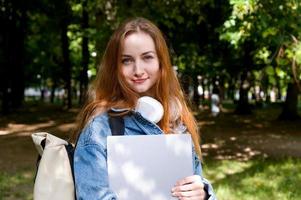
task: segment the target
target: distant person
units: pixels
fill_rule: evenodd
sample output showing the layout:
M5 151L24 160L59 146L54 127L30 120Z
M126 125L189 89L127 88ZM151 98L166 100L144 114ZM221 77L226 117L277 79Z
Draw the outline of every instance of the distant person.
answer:
M135 18L124 23L113 33L107 45L100 67L93 85L90 90L88 101L79 114L77 131L73 134L73 142L78 140L74 155L74 169L76 192L77 199L92 200L109 200L118 199L115 192L110 189L108 181L107 156L107 136L111 135L111 131L108 123L108 111L112 110L121 112L124 119L125 131L124 135L169 134L180 134L184 133L191 134L194 145L193 158L194 175L179 180L171 190L171 195L179 199L193 199L198 200L209 199L211 200L216 199L212 187L208 181L201 176L202 168L200 160L201 154L197 124L192 113L187 106L177 78L173 70L170 59L167 46L161 31L151 22L143 18ZM149 96L159 101L163 106L164 114L161 120L157 123L151 122L143 118L138 112L134 111L138 99L143 96Z
M219 92L220 94L218 87L216 86L214 86L211 97L211 112L212 116L217 117L220 112L220 99Z

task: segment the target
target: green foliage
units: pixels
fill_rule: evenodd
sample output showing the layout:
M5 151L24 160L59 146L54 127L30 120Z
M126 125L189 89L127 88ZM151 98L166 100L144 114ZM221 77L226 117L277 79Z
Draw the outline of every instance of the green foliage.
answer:
M116 27L127 18L140 16L152 20L163 32L171 52L173 64L178 66L179 72L194 78L199 74L208 79L208 87L216 77L224 80L220 83L228 88L237 85L240 75L247 70L253 74L257 71L259 75L255 82L265 88L272 87L280 83L280 87L284 88L292 76L293 71L291 67L294 59L296 61L297 77L301 77L299 66L301 62L300 28L301 24L301 5L300 1L287 0L283 1L277 0L262 1L256 0L231 0L227 1L207 0L203 1L195 0L178 0L156 1L145 0L129 1L102 0L90 1L85 0L77 1L55 0L51 3L47 0L43 0L26 11L28 18L28 25L25 43L26 50L25 77L27 87L32 86L41 88L54 86L62 88L65 84L64 59L61 37L62 31L62 23L65 19L68 24L69 51L72 68L72 85L74 89L78 89L78 84L80 80L84 62L82 44L83 40L88 39L89 58L88 71L90 79L94 77L109 38ZM83 27L83 10L88 12L88 27Z
M201 1L195 0L184 1L180 0L166 1L146 1L142 0L134 1L115 1L111 0L107 1L102 0L88 1L86 9L89 15L89 26L83 29L82 25L83 1L54 1L51 5L47 0L43 0L36 8L28 12L29 18L28 24L29 28L26 43L28 56L26 81L28 86L38 86L44 84L42 87L50 87L55 84L59 87L63 87L64 80L63 67L64 60L61 48L61 24L62 20L67 19L68 23L68 33L70 57L72 68L72 73L73 83L77 84L82 68L82 46L83 37L88 38L89 46L90 57L89 62L89 73L93 78L106 46L107 42L113 31L125 18L140 16L148 18L157 24L166 36L170 48L174 63L173 64L179 66L180 71L190 74L205 73L209 76L213 75L222 69L223 62L221 57L216 55L216 49L218 45L218 32L215 30L223 23L223 19L226 15L221 14L222 17L217 20L212 14L215 10L226 12L228 6L226 2L218 5L212 0ZM213 34L207 35L205 29L211 29Z
M221 32L220 39L228 41L231 44L236 48L244 48L243 43L247 40L251 41L259 47L254 49L255 55L255 61L267 64L276 58L277 51L281 50L280 46L285 49L287 53L282 56L281 65L290 65L292 58L296 57L300 58L300 49L296 38L300 37L300 31L301 24L299 19L301 16L301 2L288 0L284 1L273 0L269 1L247 0L232 0L230 2L233 8L232 13L228 20L225 21L224 26ZM297 63L301 63L299 59Z
M301 64L301 42L299 41L298 41L293 45L292 49L292 53L291 57L296 60L296 61L300 66Z
M301 29L301 1L287 0L283 1L277 0L262 1L256 0L230 0L230 4L232 8L231 16L225 21L220 31L220 41L227 41L232 48L234 52L242 58L244 62L239 66L238 70L242 73L246 71L256 74L254 71L258 71L253 87L253 90L256 86L268 94L269 88L275 88L281 92L287 87L287 83L297 79L301 80L301 53L300 49ZM252 60L248 60L248 55ZM228 68L229 73L232 69ZM243 65L247 62L247 66Z
M47 79L51 79L55 77L58 81L62 81L57 77L61 77L62 70L60 65L61 61L61 54L59 33L54 29L54 22L48 17L44 14L38 13L33 13L28 17L31 22L29 28L29 33L25 44L27 55L26 60L27 66L26 75L27 85L39 87L45 87L44 83L45 83Z
M245 38L249 37L252 26L252 19L254 19L254 17L252 16L256 9L256 1L246 0L231 0L230 3L232 6L232 13L228 20L227 19L224 23L224 28L220 36L220 39L223 40L229 41L235 48L239 48L237 47L244 42Z
M267 48L266 46L262 47L261 49L257 49L257 52L255 52L255 59L257 62L258 63L264 62L262 63L267 64L271 63L271 60L269 59L271 55L271 53Z

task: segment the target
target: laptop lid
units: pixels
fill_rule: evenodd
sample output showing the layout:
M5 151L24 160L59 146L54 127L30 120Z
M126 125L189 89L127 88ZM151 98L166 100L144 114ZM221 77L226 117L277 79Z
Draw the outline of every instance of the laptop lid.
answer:
M191 136L188 134L171 134L169 135L147 135L115 136L108 136L107 141L107 159L109 179L110 188L117 194L119 200L166 200L177 199L171 196L171 190L177 181L185 177L193 175L192 156L192 149Z

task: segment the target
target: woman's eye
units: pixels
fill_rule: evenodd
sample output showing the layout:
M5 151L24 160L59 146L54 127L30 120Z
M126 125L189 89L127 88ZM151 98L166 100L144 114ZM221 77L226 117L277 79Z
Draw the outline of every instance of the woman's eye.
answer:
M126 58L122 59L121 63L122 61L122 64L127 65L131 63L133 61L129 58Z
M153 56L149 55L148 56L144 56L145 61L146 60L150 60L153 59Z

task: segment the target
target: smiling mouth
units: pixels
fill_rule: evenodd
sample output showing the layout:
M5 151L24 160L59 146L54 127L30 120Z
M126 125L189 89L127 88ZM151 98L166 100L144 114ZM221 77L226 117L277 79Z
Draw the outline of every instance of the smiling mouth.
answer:
M131 80L136 84L140 84L145 82L148 78L143 78L145 79L139 79Z

